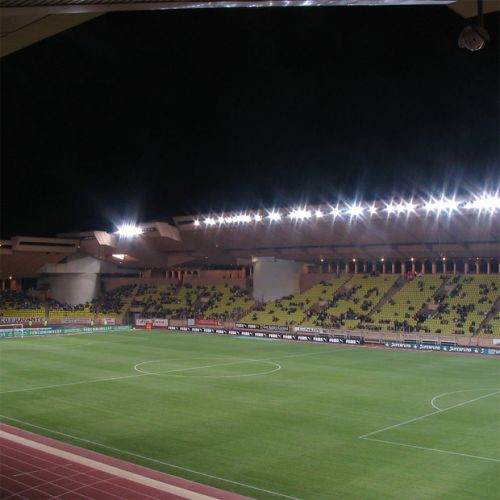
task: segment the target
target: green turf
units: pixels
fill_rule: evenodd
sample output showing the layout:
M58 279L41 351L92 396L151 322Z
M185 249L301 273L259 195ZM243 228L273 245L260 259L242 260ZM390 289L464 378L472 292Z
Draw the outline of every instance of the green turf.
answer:
M249 340L229 337L155 331L113 334L109 333L7 340L0 341L0 381L2 421L19 427L170 473L257 498L280 498L279 494L300 499L359 498L438 499L481 498L500 498L500 393L500 360L486 357L376 349L362 347ZM450 392L434 401L438 408L454 408L361 438L377 430L438 411L429 404L433 397ZM161 374L144 374L133 369L139 363L138 369Z

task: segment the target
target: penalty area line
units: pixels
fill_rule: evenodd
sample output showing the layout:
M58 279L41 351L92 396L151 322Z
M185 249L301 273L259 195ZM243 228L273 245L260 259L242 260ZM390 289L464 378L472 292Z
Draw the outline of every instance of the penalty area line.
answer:
M379 439L375 438L365 437L360 437L360 439L388 444L416 449L437 452L447 454L455 455L464 457L478 459L487 461L500 462L500 459L490 458L492 457L486 457L468 454L446 450L441 449L424 447L416 445L409 444L386 440Z
M202 472L189 468L173 464L157 459L152 458L136 453L130 451L124 450L83 438L55 430L40 426L15 418L0 414L0 418L2 418L40 430L81 442L89 444L112 451L158 464L175 469L231 484L280 497L292 500L302 500L297 497L290 496L285 494L232 480Z
M363 435L358 437L362 439L366 438L371 436L385 431L403 426L410 423L418 421L437 414L443 413L448 411L477 401L500 393L500 390L494 392L469 400L459 403L443 409L439 409L434 411L402 422L389 426L383 428Z

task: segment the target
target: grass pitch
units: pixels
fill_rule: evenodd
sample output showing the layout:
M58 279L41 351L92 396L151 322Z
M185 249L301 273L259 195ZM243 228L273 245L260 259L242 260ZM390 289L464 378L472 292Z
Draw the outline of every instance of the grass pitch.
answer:
M261 499L295 498L306 499L355 498L498 499L500 495L500 360L493 358L289 342L157 331L93 334L8 340L0 341L0 400L2 421L44 435L207 484Z

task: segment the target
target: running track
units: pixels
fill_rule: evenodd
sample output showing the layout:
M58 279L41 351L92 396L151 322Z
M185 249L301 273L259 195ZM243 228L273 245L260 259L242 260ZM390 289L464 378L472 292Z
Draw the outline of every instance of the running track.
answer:
M100 500L117 499L139 500L158 499L178 499L207 500L211 499L232 500L243 500L248 498L133 464L51 439L4 424L0 424L0 499L33 499L40 500L52 498L77 500L84 499Z

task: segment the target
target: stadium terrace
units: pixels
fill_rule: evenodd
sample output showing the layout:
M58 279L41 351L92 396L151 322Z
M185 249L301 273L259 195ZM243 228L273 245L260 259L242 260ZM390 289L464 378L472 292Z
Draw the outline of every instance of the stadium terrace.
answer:
M500 286L500 202L497 194L488 193L469 198L441 197L435 198L343 203L219 214L178 216L163 221L145 222L127 221L110 232L100 230L60 234L53 238L16 237L0 242L3 300L0 309L4 322L46 322L50 324L104 322L110 324L132 323L143 318L186 325L188 321L214 321L228 324L254 325L277 330L300 328L347 332L400 332L404 334L457 335L470 338L499 334Z

